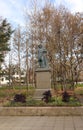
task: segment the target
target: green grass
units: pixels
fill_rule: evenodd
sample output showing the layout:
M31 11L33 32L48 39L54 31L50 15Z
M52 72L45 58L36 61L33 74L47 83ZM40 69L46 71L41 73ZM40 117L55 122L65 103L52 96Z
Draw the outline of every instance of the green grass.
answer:
M83 89L83 84L76 84L75 87L82 87Z
M56 90L58 91L62 89L63 88L64 90L64 88L59 82L55 87ZM72 87L70 83L67 83L66 86L66 90L70 90ZM52 87L53 88L54 88L53 84Z
M17 102L11 101L6 103L4 106L9 107L13 107L26 106L45 106L45 102L44 102L40 100L38 100L38 101L31 98L29 98L26 102L26 103Z
M15 106L19 107L17 106L78 106L83 105L83 104L79 103L79 101L78 101L74 98L71 97L69 102L66 103L62 101L62 97L61 96L55 97L57 96L52 97L52 98L49 103L46 104L46 103L41 100L39 101L35 100L32 98L35 90L32 86L29 86L29 88L27 91L26 86L22 86L22 88L21 90L19 86L16 86L12 88L6 87L1 87L0 90L0 100L3 100L4 99L5 106L13 106L11 107ZM9 100L15 99L14 98L15 94L18 94L21 93L25 95L26 95L26 103L18 103L20 102L16 103ZM83 95L83 87L77 87L75 90L75 94L79 94ZM7 100L7 104L6 102Z
M45 103L44 101L40 100L35 100L32 98L27 98L27 99L26 103L15 102L13 101L7 103L3 106L12 107L26 106L28 107L31 106L36 106L34 107L38 106L36 107L40 106L44 107L42 106L81 106L82 105L76 98L72 97L71 97L69 102L64 102L62 101L62 97L60 96L57 97L52 97L52 98L49 103Z

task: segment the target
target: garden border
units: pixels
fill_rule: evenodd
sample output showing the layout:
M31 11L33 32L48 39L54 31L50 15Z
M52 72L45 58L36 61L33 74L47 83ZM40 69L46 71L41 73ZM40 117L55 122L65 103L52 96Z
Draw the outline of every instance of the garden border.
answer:
M0 116L83 116L83 106L79 107L0 107Z

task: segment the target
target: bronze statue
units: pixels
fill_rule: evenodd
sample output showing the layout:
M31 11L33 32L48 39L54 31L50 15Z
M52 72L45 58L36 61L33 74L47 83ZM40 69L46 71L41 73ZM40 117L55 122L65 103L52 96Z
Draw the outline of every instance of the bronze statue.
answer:
M41 44L39 45L38 46L38 60L40 68L46 68L48 66L47 61L47 51Z

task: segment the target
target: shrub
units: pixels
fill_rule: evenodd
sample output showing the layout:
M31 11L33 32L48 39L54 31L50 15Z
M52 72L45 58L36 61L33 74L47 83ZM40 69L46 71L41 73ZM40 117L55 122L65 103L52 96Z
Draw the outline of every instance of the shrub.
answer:
M26 96L23 94L16 94L14 97L14 101L16 102L20 102L25 103L26 101Z
M69 102L70 96L67 91L64 91L62 94L62 101L65 102Z
M47 90L49 91L45 91L43 94L43 96L42 100L47 103L50 101L52 96L50 90Z

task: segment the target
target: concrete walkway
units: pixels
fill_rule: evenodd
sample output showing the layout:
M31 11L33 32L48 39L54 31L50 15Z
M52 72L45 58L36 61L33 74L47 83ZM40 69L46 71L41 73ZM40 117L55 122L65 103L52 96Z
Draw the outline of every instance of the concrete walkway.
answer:
M55 116L0 116L0 130L83 130L83 116L57 116L59 117Z

